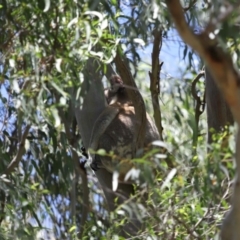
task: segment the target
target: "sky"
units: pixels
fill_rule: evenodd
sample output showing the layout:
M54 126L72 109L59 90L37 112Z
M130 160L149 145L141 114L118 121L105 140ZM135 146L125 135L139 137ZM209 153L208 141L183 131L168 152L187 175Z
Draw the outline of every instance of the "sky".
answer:
M184 46L185 46L183 42L176 31L171 29L168 33L168 38L163 38L162 48L160 54L160 61L164 62L161 73L164 79L164 75L167 77L175 78L179 79L180 78L185 74L185 70L187 65L188 64L187 59L183 59L183 54ZM147 62L151 64L151 60L152 44L146 48L142 53L142 59L147 59ZM197 68L199 61L196 56L194 59L194 64L196 68Z

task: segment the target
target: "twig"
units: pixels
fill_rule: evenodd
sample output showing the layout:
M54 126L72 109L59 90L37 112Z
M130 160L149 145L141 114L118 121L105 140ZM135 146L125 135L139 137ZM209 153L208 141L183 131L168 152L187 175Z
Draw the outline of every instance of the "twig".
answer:
M189 228L185 223L184 221L180 220L177 216L173 215L173 218L185 228L190 236L194 239L200 239L198 235L196 235L194 231Z
M208 208L205 212L202 218L200 219L199 220L195 225L193 229L194 232L195 230L203 221L209 213L210 212L210 208Z
M162 44L162 31L160 30L156 30L156 28L153 32L154 40L152 54L152 68L151 73L149 70L150 83L150 87L152 103L154 114L154 120L159 133L160 138L163 142L163 132L162 121L161 110L159 101L160 87L160 76L161 68L163 64L163 62L160 63L159 58L159 56ZM169 153L168 155L170 156L166 158L166 162L169 168L173 168L174 164L172 160L172 155L171 157Z
M199 96L197 94L196 89L196 85L202 76L204 76L204 71L200 71L196 77L194 79L192 83L191 89L192 95L193 96L195 100L199 101Z
M200 116L203 112L205 107L205 103L204 98L202 102L201 98L198 95L196 89L196 85L200 79L200 78L204 76L204 71L202 71L198 73L198 74L195 78L192 83L191 90L192 95L195 100L196 100L195 115L196 124L198 125L199 121L199 118Z
M215 31L219 26L219 25L227 19L233 12L234 11L238 8L239 8L240 2L236 3L237 4L232 5L229 3L225 3L224 10L224 12L221 12L218 16L217 18L213 16L211 17L209 22L205 30L206 33L210 33Z
M196 102L195 111L195 120L196 128L194 132L193 130L193 144L192 142L193 148L193 155L194 157L197 153L198 135L199 123L200 115L204 112L205 106L205 92L204 94L203 101L198 95L196 89L196 85L201 77L204 76L204 71L200 71L202 72L199 72L195 79L194 79L192 83L191 90L192 95Z
M18 144L19 146L17 154L10 163L7 168L4 172L4 174L8 175L9 174L16 168L21 160L23 155L24 155L25 151L25 141L27 137L28 133L30 129L30 125L28 124L25 129L23 134L22 135L20 143Z
M183 8L183 9L185 12L189 10L196 4L197 0L192 0L194 1L191 1L188 7Z

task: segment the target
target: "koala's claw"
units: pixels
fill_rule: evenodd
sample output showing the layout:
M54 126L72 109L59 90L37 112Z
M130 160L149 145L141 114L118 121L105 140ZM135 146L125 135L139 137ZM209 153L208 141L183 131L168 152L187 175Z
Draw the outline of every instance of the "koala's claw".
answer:
M93 161L90 165L91 169L94 171L96 171L100 169L98 166L97 162L95 161Z

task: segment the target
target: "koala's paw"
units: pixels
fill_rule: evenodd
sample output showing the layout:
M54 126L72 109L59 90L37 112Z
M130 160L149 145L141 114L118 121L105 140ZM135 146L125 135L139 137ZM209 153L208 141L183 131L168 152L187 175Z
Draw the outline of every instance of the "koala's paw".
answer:
M98 165L97 161L93 161L90 165L90 166L93 171L96 171L100 169L100 167Z

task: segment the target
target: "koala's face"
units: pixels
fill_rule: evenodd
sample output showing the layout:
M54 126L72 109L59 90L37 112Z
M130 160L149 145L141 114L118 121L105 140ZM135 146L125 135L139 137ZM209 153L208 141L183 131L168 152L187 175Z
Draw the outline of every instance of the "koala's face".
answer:
M120 90L118 89L124 88L122 79L118 76L116 75L114 75L110 78L111 90L113 93L116 93Z
M110 88L105 89L104 93L108 104L111 105L118 102L126 102L130 100L127 97L127 96L124 85L122 80L119 76L115 75L111 77L109 81L110 81Z

